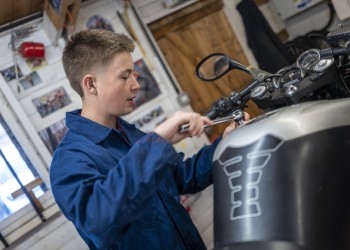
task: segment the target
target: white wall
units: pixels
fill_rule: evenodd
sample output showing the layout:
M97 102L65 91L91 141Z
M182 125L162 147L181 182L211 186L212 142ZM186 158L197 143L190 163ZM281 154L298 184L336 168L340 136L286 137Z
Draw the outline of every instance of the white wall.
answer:
M29 139L38 141L35 145L37 154L43 158L46 165L45 172L49 168L51 157L50 153L41 140L38 133L42 130L61 120L65 117L65 112L81 107L81 101L79 97L71 88L65 76L61 60L62 50L65 43L60 40L57 47L52 41L39 22L37 29L24 39L40 42L45 46L47 64L36 71L41 79L41 83L27 89L22 89L20 93L17 92L17 85L14 80L8 83L3 79L0 90L6 98L11 100L10 104L20 118L19 122L23 123L23 127L31 128ZM150 110L160 107L164 110L163 119L179 109L191 111L191 106L181 107L177 101L177 95L170 81L156 56L133 16L130 12L132 27L136 31L138 39L133 57L134 61L141 59L147 61L150 70L161 90L161 94L153 99L143 104L132 113L124 118L131 122L143 118ZM52 250L65 249L87 249L86 245L78 235L72 224L65 219L59 212L56 217L38 227L28 235L10 244L10 249L31 249L35 250L48 249ZM86 29L87 20L92 16L98 14L108 19L116 32L128 33L126 28L116 14L116 10L124 11L114 0L100 0L98 1L87 1L82 4L76 24L76 30ZM71 100L70 104L46 116L42 117L33 104L34 99L42 97L58 87L63 87ZM199 138L187 139L175 145L176 149L184 152L187 157L198 151L199 148L208 143L207 136L202 136ZM10 40L10 32L0 34L0 50L3 55L0 59L0 71L14 64L11 51L7 45ZM30 74L31 70L21 56L17 55L18 63L24 75ZM153 123L149 123L141 129L146 131L152 129L156 124L156 118ZM44 182L49 186L49 181L46 177ZM0 242L0 250L4 247Z

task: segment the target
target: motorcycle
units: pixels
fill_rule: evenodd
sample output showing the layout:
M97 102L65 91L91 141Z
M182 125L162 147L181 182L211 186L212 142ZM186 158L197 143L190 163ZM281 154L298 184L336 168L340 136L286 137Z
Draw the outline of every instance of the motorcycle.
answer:
M350 249L350 200L347 196L350 189L350 172L348 155L350 151L350 69L349 65L350 43L350 27L343 27L326 35L330 47L322 50L310 49L303 52L292 65L284 68L273 74L249 66L245 66L233 60L225 54L215 53L208 56L199 63L196 69L197 76L204 81L212 81L218 79L233 69L243 70L251 75L255 80L239 92L232 92L230 96L220 98L213 105L207 116L214 120L230 117L243 125L228 134L219 144L213 158L214 184L214 245L217 250L249 250L253 249L266 250L339 250ZM243 111L248 100L255 102L265 113L243 124Z

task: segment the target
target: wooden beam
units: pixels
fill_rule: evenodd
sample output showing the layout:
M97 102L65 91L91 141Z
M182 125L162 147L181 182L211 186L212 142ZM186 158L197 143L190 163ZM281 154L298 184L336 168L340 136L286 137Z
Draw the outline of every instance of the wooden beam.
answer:
M31 198L34 202L36 206L36 207L40 209L40 211L43 211L43 208L40 202L35 195L32 190L37 186L43 184L42 179L39 177L37 178L26 185L24 186L28 192ZM24 192L21 188L11 193L11 195L14 199L18 197L23 194L24 194Z
M29 191L30 191L36 187L37 186L43 184L42 179L39 177L30 182L26 185L25 184L25 188ZM21 188L11 193L11 195L14 199L18 197L23 194L23 190Z
M156 40L157 40L164 36L168 33L176 30L181 28L202 18L210 14L220 10L223 8L223 4L221 0L220 1L214 0L202 0L191 5L185 8L175 12L161 19L149 24L149 27L153 34Z
M259 5L264 4L270 1L268 0L255 0L256 4Z

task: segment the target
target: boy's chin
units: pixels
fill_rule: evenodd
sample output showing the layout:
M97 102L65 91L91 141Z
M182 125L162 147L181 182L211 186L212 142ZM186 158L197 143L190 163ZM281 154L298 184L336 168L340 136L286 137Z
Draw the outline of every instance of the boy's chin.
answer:
M130 108L129 110L125 110L124 112L119 114L118 116L122 116L130 114L134 109L135 108Z

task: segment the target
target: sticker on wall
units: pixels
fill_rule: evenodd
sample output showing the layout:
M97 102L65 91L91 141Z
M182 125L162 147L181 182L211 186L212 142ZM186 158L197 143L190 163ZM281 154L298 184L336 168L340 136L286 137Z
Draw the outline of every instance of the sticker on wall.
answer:
M52 154L59 144L68 130L65 123L65 118L61 120L44 129L40 131L39 130L39 135L42 140L49 151Z
M152 131L155 127L166 119L165 115L164 114L164 109L163 111L162 107L158 106L158 107L145 114L140 118L133 122L137 128L147 133L148 132Z
M296 5L297 8L299 9L303 9L311 5L312 3L313 5L313 1L311 0L293 0Z
M64 88L65 87L60 87L40 97L33 99L32 101L35 107L41 116L42 118L66 106L71 103L71 100L67 94Z
M61 0L48 0L48 1L51 5L54 10L55 10L57 14L60 14L61 2Z
M95 15L91 17L90 17L87 22L87 28L96 29L102 29L112 31L114 32L113 26L109 20L105 18L100 15Z
M134 63L134 73L137 80L140 85L140 89L137 95L135 100L136 108L145 103L158 96L161 92L157 83L143 59L140 59Z
M48 65L48 63L46 59L44 58L30 58L26 60L25 60L29 68L33 71L35 71L43 67Z

